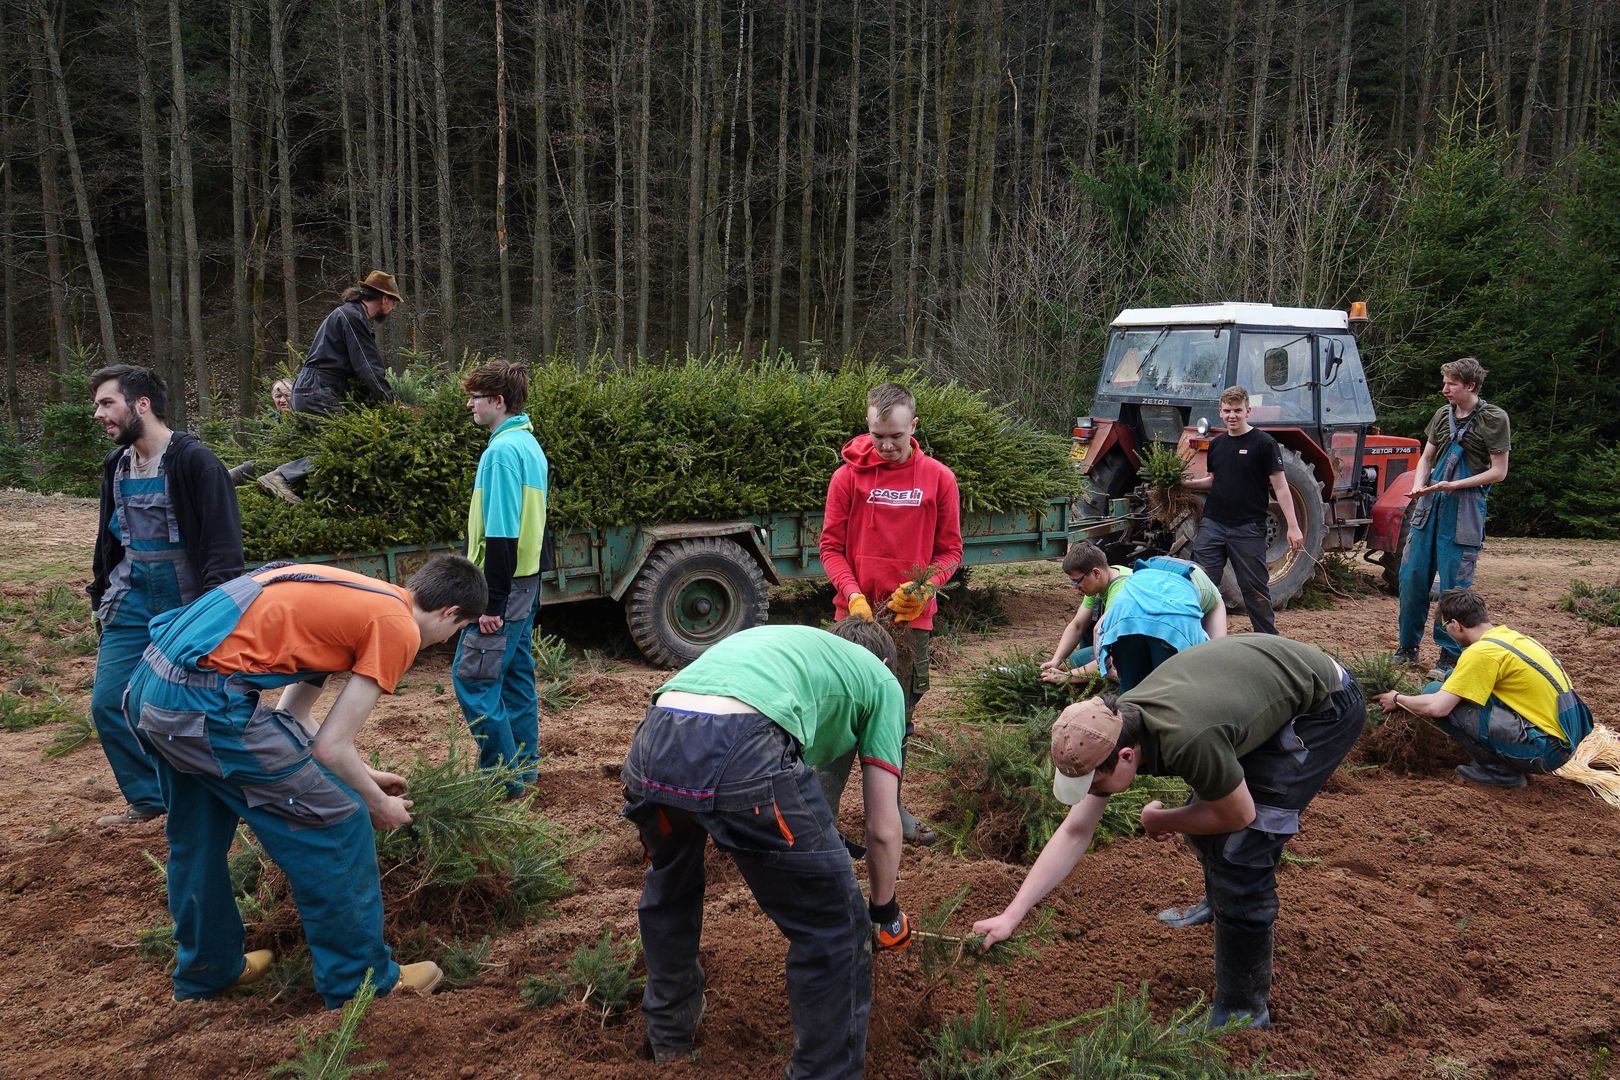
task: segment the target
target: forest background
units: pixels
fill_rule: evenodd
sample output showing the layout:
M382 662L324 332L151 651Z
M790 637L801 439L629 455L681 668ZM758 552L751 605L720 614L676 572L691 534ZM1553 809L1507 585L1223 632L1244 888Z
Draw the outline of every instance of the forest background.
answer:
M1109 321L1124 307L1233 299L1320 307L1370 302L1362 345L1385 431L1416 436L1436 405L1439 363L1476 354L1490 370L1484 394L1514 417L1513 471L1491 501L1495 532L1620 536L1620 53L1620 5L1604 0L1042 0L391 0L0 0L0 216L7 420L0 480L49 485L47 463L106 448L73 377L115 359L156 365L187 392L170 409L176 424L217 433L266 408L265 382L293 361L342 288L377 266L397 273L407 301L382 332L395 364L458 365L466 352L608 363L722 353L836 367L847 356L894 358L976 388L1039 426L1063 432L1090 401Z

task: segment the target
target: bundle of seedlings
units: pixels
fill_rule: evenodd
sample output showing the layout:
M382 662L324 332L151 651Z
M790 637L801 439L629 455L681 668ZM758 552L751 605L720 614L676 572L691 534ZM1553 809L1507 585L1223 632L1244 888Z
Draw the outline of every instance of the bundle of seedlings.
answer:
M1152 442L1146 449L1138 452L1139 475L1148 485L1146 508L1151 517L1173 533L1185 518L1197 509L1197 499L1181 486L1186 474L1188 462L1174 447Z
M1377 582L1372 576L1357 569L1354 561L1344 553L1332 552L1317 560L1314 574L1307 581L1300 595L1292 602L1293 606L1309 610L1319 610L1331 608L1337 600L1358 598L1370 595L1377 590Z
M1367 699L1367 725L1354 751L1363 764L1379 766L1400 774L1442 773L1467 760L1459 746L1428 719L1400 709L1386 716L1374 697L1392 690L1405 694L1422 693L1422 686L1386 652L1376 650L1368 653L1336 654L1339 663L1356 679Z
M1032 860L1062 821L1068 809L1051 797L1050 732L1058 711L1050 709L1026 718L1022 723L966 725L937 730L931 742L918 747L935 777L942 807L936 823L956 854L972 851L1001 861L1024 862Z
M385 909L391 925L405 927L428 923L462 932L535 916L570 890L573 881L565 862L587 846L569 838L561 827L535 814L525 803L507 799L507 787L516 778L515 766L481 770L469 739L454 724L447 729L448 752L442 761L431 760L419 751L414 761L403 770L412 807L412 824L376 835Z
M635 1005L646 978L636 974L641 948L639 938L615 942L610 929L605 928L597 942L578 946L564 970L547 975L526 977L520 984L519 995L522 1006L541 1008L571 1000L581 1009L595 1014L602 1026L613 1016L624 1013Z
M983 935L951 933L950 926L971 891L971 886L966 886L941 903L920 912L914 921L912 934L922 971L931 984L924 994L928 993L943 980L953 984L962 967L1003 964L1038 955L1041 946L1049 944L1053 936L1053 914L1049 907L1040 907L1025 928L987 949L983 949Z
M874 606L874 617L878 625L884 628L894 642L896 654L894 672L902 687L910 687L915 669L915 642L910 622L898 619L888 606L890 598L909 587L918 591L931 586L932 578L943 569L935 563L925 566L913 565L905 581L890 594L878 598ZM949 582L936 590L936 595L943 595L955 583Z
M1101 1080L1301 1080L1314 1074L1265 1070L1263 1055L1247 1068L1232 1065L1218 1039L1229 1029L1208 1027L1209 1006L1201 1001L1172 1013L1162 1024L1152 1018L1147 983L1131 998L1118 986L1113 1004L1077 1017L1040 1025L1028 1025L1024 1005L1010 1006L1003 990L993 1003L981 981L973 1013L949 1018L928 1036L928 1055L922 1060L922 1075L929 1080L1026 1080L1070 1078ZM1086 1030L1072 1034L1077 1025Z
M1058 711L1072 703L1103 692L1112 687L1113 680L1098 676L1079 683L1050 683L1042 680L1040 666L1045 657L1027 649L1013 648L990 658L966 671L953 684L953 694L958 704L952 718L975 723L1018 723L1040 713Z
M1576 615L1584 622L1588 635L1600 628L1620 626L1620 576L1610 585L1593 586L1580 579L1572 580L1568 591L1559 598L1557 605L1559 609Z
M850 362L834 373L730 354L668 362L639 362L618 370L596 359L580 365L554 360L533 370L527 411L553 469L547 512L558 530L724 518L820 508L844 442L865 430L865 394L873 383L896 379L912 386L919 398L919 442L956 471L964 511L993 513L1035 507L1075 493L1078 477L1067 462L1067 440L1016 422L1005 408L958 384L930 384L916 370L891 371L872 363ZM332 419L282 418L267 426L253 455L266 462L312 455L315 464L300 505L291 506L242 489L243 534L250 559L454 540L462 534L473 473L487 437L469 421L457 378L446 377L410 408L356 404Z

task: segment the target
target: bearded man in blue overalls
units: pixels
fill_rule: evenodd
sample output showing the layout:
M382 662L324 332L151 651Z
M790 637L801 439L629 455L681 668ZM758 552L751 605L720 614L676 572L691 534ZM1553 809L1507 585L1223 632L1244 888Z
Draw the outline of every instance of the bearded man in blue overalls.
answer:
M227 472L216 456L194 436L170 430L165 421L167 399L164 381L148 368L114 364L91 374L96 418L118 446L103 460L99 526L88 593L101 632L91 703L92 721L129 809L97 819L97 826L118 827L152 820L165 812L156 770L123 720L121 705L127 683L150 640L147 621L242 573L244 563L237 497Z
M1510 446L1510 422L1505 410L1486 402L1479 394L1487 371L1476 358L1467 357L1441 365L1442 393L1448 403L1436 411L1425 432L1425 444L1413 476L1411 525L1405 542L1399 578L1399 645L1392 658L1398 663L1415 663L1433 597L1451 588L1472 586L1479 551L1484 541L1486 505L1489 488L1507 477ZM1442 678L1454 667L1463 648L1436 619L1432 634L1441 651L1440 661L1429 677Z

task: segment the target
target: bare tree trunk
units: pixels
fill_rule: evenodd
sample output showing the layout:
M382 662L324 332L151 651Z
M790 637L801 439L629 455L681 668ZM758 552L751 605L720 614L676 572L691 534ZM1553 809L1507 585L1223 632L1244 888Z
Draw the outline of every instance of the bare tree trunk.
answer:
M497 105L495 229L497 246L502 335L502 357L510 361L514 354L511 281L509 247L506 221L507 109L505 81L506 73L503 9L503 0L495 0L496 100Z
M1247 181L1244 189L1252 196L1261 147L1262 133L1266 117L1272 32L1277 0L1263 0L1258 26L1257 51L1254 62L1254 73L1249 104Z
M403 3L401 23L405 45L402 51L402 63L408 75L402 112L407 136L401 151L406 157L400 173L406 184L408 199L409 241L408 259L401 257L401 264L409 267L408 281L403 286L412 303L411 328L414 348L424 305L425 247L422 236L421 131L425 123L427 94L423 86L421 53L409 0ZM407 241L402 234L400 241L402 245Z
M1001 80L996 76L1002 67L1003 6L1000 0L996 0L992 9L991 37L989 47L988 77L983 100L984 116L980 126L981 146L979 157L980 178L978 184L977 210L979 219L975 232L976 250L970 254L976 264L988 255L991 244L991 231L995 201L994 197L1001 96Z
M815 185L819 172L815 158L815 133L819 104L819 83L823 0L816 0L810 44L809 73L806 79L802 54L800 64L801 90L800 147L801 189L799 234L798 321L796 332L801 345L813 340L811 308L811 257L815 241L812 232Z
M60 227L59 161L49 113L50 92L46 71L45 50L37 40L39 31L32 27L28 35L32 53L30 66L36 143L41 194L41 229L43 233L53 335L52 348L58 380L55 391L60 393L60 378L69 371L69 344L74 339L68 316L66 284L61 247Z
M621 367L625 364L626 330L624 229L624 148L622 126L622 87L625 50L620 44L622 30L627 30L630 21L629 0L625 0L619 6L622 18L620 32L610 32L610 60L609 64L610 102L613 149L613 194L611 210L611 224L613 251L613 329L612 346L615 366Z
M13 187L13 139L11 123L9 84L8 80L0 84L7 92L0 92L0 265L0 286L4 291L3 314L7 414L14 433L20 431L22 419L17 378L17 354L14 313L16 305L15 197ZM11 44L13 40L6 18L7 10L0 5L0 70L12 71Z
M360 8L361 46L361 82L364 104L365 142L364 149L368 199L368 240L372 268L381 268L384 264L383 238L387 224L379 219L379 209L383 204L384 181L379 144L378 94L375 84L373 13L380 7L367 4Z
M185 304L186 284L184 275L185 261L183 230L185 211L181 195L181 178L179 160L180 139L173 110L170 111L170 126L168 184L170 195L169 219L173 224L169 231L169 248L167 258L169 270L169 333L174 346L170 370L166 374L171 391L169 423L183 426L187 414L185 388L189 351L185 343L187 339Z
M1094 0L1088 90L1085 118L1085 146L1083 163L1086 171L1092 171L1096 158L1096 147L1099 131L1101 74L1103 50L1103 35L1105 24L1105 0ZM1234 12L1238 5L1233 5Z
M354 146L356 139L351 111L352 79L352 66L349 59L347 19L339 19L337 29L338 56L337 61L337 87L340 109L341 138L343 158L348 250L352 272L358 272L361 265L361 248L358 209L358 173ZM232 0L232 15L237 17L236 0Z
M587 10L583 0L577 0L573 15L570 83L572 151L571 156L572 197L570 211L573 225L575 266L574 279L574 345L576 358L583 359L595 353L596 325L592 317L596 305L594 258L590 233L590 208L588 200L586 150L588 141L585 91L584 22Z
M742 243L744 295L744 310L740 339L740 351L745 354L750 352L757 291L754 270L755 229L753 211L753 178L758 139L754 113L754 77L756 65L756 12L750 5L747 12L747 62L739 61L744 77L744 109L747 144L744 153L744 177L742 187L742 204L744 219L744 235Z
M1513 162L1514 174L1523 176L1525 170L1534 116L1542 54L1545 44L1547 30L1546 21L1548 0L1539 0L1534 26L1535 30L1528 73L1526 77L1525 92Z
M703 328L702 347L705 352L715 352L720 334L720 313L724 288L720 239L720 193L722 137L726 122L724 56L721 0L714 0L714 5L707 18L709 91L710 101L706 140L707 161L704 172L703 255Z
M687 273L687 296L686 343L689 351L697 348L704 301L701 284L702 264L701 238L704 177L703 135L705 127L703 81L704 20L708 0L693 0L693 22L689 66L690 116L686 237Z
M1241 5L1231 3L1227 8L1227 19L1225 33L1222 39L1222 60L1217 109L1217 141L1224 145L1231 130L1231 122L1235 109L1236 85L1236 57L1238 49L1238 28Z
M651 262L649 237L650 215L650 195L649 190L652 64L651 43L657 19L656 0L647 0L644 15L639 63L640 87L635 181L637 292L636 327L636 347L638 356L643 357L649 353L648 325L651 294Z
M1335 127L1343 126L1349 115L1349 84L1352 59L1355 0L1342 0L1343 18L1340 34L1340 44L1333 121Z
M843 267L841 345L847 354L855 349L854 322L857 172L859 164L859 134L861 27L862 14L860 0L852 0L851 65L847 138L846 143L847 160L846 175Z
M781 307L785 250L785 223L788 192L789 97L790 59L795 49L794 32L800 16L796 3L785 12L778 86L776 185L772 210L772 235L767 330L767 353L775 357L782 347L781 328Z
M110 364L120 362L106 285L99 257L94 225L78 151L56 35L55 21L48 4L39 0L37 8L43 42L52 80L52 89L79 222L83 254L90 274L93 297L98 317L103 355Z
M271 107L277 162L282 287L285 324L285 339L295 345L300 341L297 291L295 223L293 217L291 154L287 115L287 84L285 58L286 22L284 0L268 0L271 70ZM171 0L171 32L175 38L175 50L179 49L177 0ZM181 78L176 61L177 81Z
M1418 63L1420 68L1418 104L1415 119L1417 131L1416 155L1420 160L1426 155L1431 116L1434 109L1434 89L1438 74L1435 69L1441 65L1432 64L1436 43L1436 26L1440 0L1422 0L1423 34Z
M545 4L537 4L534 26L534 119L536 158L534 167L535 205L532 234L531 320L535 322L531 350L536 359L549 356L555 348L554 267L550 194L551 154L548 108L548 70L549 40Z
M1030 205L1037 209L1042 205L1046 158L1046 148L1053 54L1056 43L1055 6L1048 8L1043 35L1041 71L1034 114L1031 141Z
M911 180L909 226L907 249L907 274L903 311L905 323L905 355L909 358L917 356L918 338L918 323L920 318L919 269L922 257L922 225L926 152L925 132L931 58L929 41L931 28L929 0L922 0L921 35L918 50L918 85L914 140L913 173Z
M913 71L912 66L912 6L907 2L906 7L903 40L897 14L898 3L889 5L888 67L888 119L887 146L898 147L897 155L890 156L886 171L886 184L889 208L889 284L891 304L903 304L905 265L902 249L907 203L904 186L909 176L912 150L910 116Z
M186 85L178 0L170 0L169 7L174 116L180 184L178 191L185 260L187 334L200 418L206 419L212 416L212 399L202 326L201 265L195 213L194 186Z
M168 284L166 224L163 212L163 166L154 90L148 62L150 55L147 0L135 0L133 19L135 32L135 64L139 110L144 219L147 255L148 294L153 342L150 362L159 372L168 370L171 360L168 326Z
M1572 54L1576 38L1574 30L1571 0L1561 0L1559 23L1560 38L1556 133L1551 155L1555 159L1562 159L1570 150L1569 124Z
M432 60L431 73L434 101L434 160L436 179L439 254L438 283L442 357L452 368L460 364L460 355L458 347L454 287L453 228L449 179L448 110L445 61L445 0L432 0Z
M954 85L957 39L961 6L960 0L953 0L940 62L941 72L937 94L936 115L937 158L935 169L935 186L925 287L929 290L927 316L923 324L923 355L932 356L936 336L942 325L945 313L944 301L947 291L945 277L949 264L944 249L948 240L946 219L949 212L949 152L952 125L951 100ZM1100 9L1102 0L1097 0Z
M1305 62L1305 28L1309 21L1308 0L1295 0L1292 22L1293 26L1292 46L1289 61L1289 78L1284 121L1280 135L1285 161L1289 167L1293 165L1295 149L1299 142L1294 136L1299 120L1301 100L1304 96L1307 79L1311 77Z
M979 170L978 162L983 114L982 102L985 89L987 34L980 13L975 11L973 32L974 44L973 72L970 81L970 94L967 112L966 157L961 172L963 186L961 232L961 245L964 253L963 268L963 285L969 281L973 270L971 257L967 254L975 249L974 232L978 223L977 205Z
M248 137L246 87L251 23L244 0L230 0L229 91L232 230L232 287L233 343L237 357L237 414L245 418L254 412L256 369L253 348L248 289L247 187L248 159ZM351 252L358 263L359 234L354 186L356 179L348 143L351 135L346 98L348 75L343 73L345 100L344 106L346 185L349 195Z

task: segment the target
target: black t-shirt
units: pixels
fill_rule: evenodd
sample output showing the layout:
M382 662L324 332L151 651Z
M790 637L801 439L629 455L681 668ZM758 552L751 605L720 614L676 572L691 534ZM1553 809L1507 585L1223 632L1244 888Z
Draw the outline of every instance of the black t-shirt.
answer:
M1237 437L1225 434L1213 440L1208 451L1207 466L1215 479L1205 503L1204 516L1222 525L1237 526L1263 520L1267 517L1271 474L1284 470L1279 446L1270 435L1259 429L1251 428L1249 432Z

